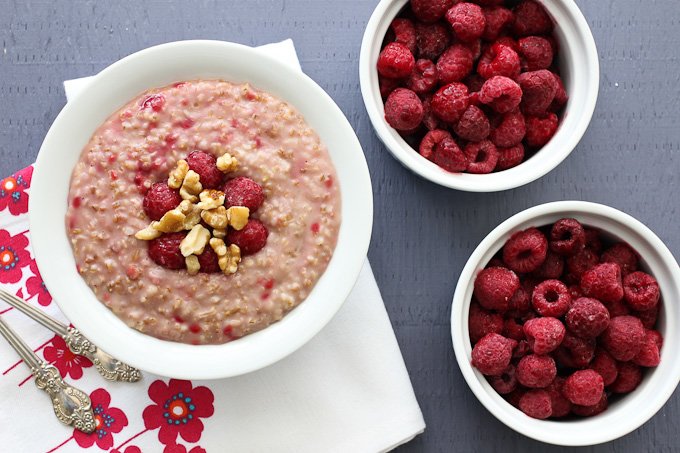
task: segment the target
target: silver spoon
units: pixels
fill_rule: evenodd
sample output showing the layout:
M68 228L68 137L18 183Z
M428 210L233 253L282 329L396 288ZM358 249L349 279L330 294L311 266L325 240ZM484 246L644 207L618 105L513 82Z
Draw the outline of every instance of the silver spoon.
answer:
M81 355L91 360L100 374L108 380L115 381L135 382L141 380L141 372L113 357L93 344L76 329L63 324L14 295L0 288L0 299L22 312L45 327L51 330L64 339L67 346L74 354Z

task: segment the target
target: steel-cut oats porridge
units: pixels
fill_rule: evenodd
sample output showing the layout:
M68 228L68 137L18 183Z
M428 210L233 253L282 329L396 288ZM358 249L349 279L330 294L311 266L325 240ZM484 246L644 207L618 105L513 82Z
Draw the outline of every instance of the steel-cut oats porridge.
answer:
M79 273L94 292L96 297L131 327L158 338L193 344L221 344L262 329L279 320L306 298L328 265L336 244L340 223L340 194L335 171L326 148L298 112L284 101L248 85L216 80L198 80L178 83L143 93L107 119L86 145L72 174L66 223ZM259 184L265 199L251 218L256 218L268 231L265 246L255 253L242 256L237 270L209 273L165 268L150 258L152 243L134 236L149 226L151 220L143 208L145 195L154 184L166 181L181 160L194 151L201 151L217 158L226 154L239 163L237 169L225 175L224 182L244 175ZM226 246L231 235L223 235Z

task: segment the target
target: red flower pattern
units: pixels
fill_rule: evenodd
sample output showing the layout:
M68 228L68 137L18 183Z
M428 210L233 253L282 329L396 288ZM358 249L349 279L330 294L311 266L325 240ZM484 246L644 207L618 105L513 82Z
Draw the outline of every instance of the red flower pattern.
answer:
M199 446L195 446L187 452L187 446L180 444L174 444L172 445L168 445L164 448L163 453L207 453L205 449Z
M55 335L47 346L43 349L43 355L46 361L53 363L55 367L59 370L61 377L69 376L74 379L80 379L83 375L83 368L91 367L93 365L90 360L82 356L73 354L68 348L64 340L60 337Z
M15 216L24 213L28 212L28 195L25 190L29 188L32 179L33 167L29 166L6 178L0 181L0 211L9 208L10 213Z
M30 270L34 275L26 280L26 288L29 298L37 295L38 303L42 306L48 306L52 301L52 296L47 290L39 271L35 260L32 260L29 265Z
M31 260L30 255L26 248L28 244L28 239L24 232L13 236L6 230L0 230L0 283L15 283L21 280L22 276L22 267L28 266Z
M78 445L83 448L88 448L95 444L102 450L109 450L113 445L113 434L118 433L129 423L125 414L121 409L114 407L110 407L111 398L109 393L105 390L101 388L92 392L90 396L96 424L96 428L94 432L90 434L86 434L78 430L74 430L73 436Z
M214 398L212 391L206 387L202 386L193 388L190 381L171 379L167 384L161 380L153 381L148 390L148 395L154 403L146 407L142 414L146 429L155 429L160 427L158 438L165 445L175 445L178 433L187 442L194 443L199 440L204 427L200 418L211 417L214 412L213 402Z

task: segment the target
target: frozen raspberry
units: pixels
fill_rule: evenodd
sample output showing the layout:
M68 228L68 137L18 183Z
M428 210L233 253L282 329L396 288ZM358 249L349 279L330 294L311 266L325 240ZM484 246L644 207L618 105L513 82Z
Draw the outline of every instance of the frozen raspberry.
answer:
M437 61L436 66L439 80L441 84L445 84L449 83L462 81L472 70L474 62L471 50L467 47L461 44L454 44L443 52Z
M519 406L520 410L530 417L538 419L548 419L552 414L552 404L550 394L544 390L529 390L519 399Z
M604 390L604 385L603 378L595 371L591 369L577 371L567 378L562 389L563 394L568 400L574 404L585 406L591 406L597 404L602 397Z
M414 69L406 83L406 87L418 94L423 94L431 92L437 87L438 79L437 70L435 65L432 61L425 59L419 59L416 63Z
M519 341L516 347L514 348L513 353L513 359L520 359L530 353L531 353L531 350L527 341L525 340L519 340Z
M194 151L187 156L186 160L190 169L197 173L199 175L201 184L204 189L217 189L221 184L225 175L217 168L215 156L209 153L201 151Z
M589 248L596 253L601 253L602 249L602 243L600 239L600 231L596 229L592 228L585 228L586 243L586 247Z
M525 389L520 386L518 386L515 390L506 395L503 396L506 401L514 407L519 408L519 403L522 396L526 393L526 389Z
M583 296L582 292L579 285L575 284L571 284L568 288L573 301Z
M529 116L525 117L526 127L526 134L525 139L528 146L536 148L541 147L547 143L553 136L557 130L559 119L554 113L550 113L544 116Z
M460 120L453 128L454 131L459 137L472 142L478 142L486 139L490 131L490 124L488 119L482 110L474 105L470 105L463 114Z
M494 127L490 134L490 139L497 147L504 148L509 148L521 144L526 132L525 119L521 112L517 111L513 111L505 114L497 116L494 122Z
M403 44L396 42L391 42L386 45L380 53L377 64L377 69L379 74L385 77L398 79L408 77L413 70L415 63L415 59L408 47Z
M585 246L586 238L585 231L582 225L576 219L570 218L565 218L559 220L553 224L550 234L550 250L560 255L567 256L571 256L579 252Z
M198 257L200 268L199 272L204 273L216 273L221 271L218 262L218 257L211 247L207 246L204 250Z
M609 302L605 305L608 310L610 314L610 319L619 316L630 315L631 311L628 306L623 299L616 302ZM639 313L635 313L636 317Z
M562 393L562 389L564 384L565 379L559 376L558 375L555 379L545 390L549 394L551 399L552 415L553 418L558 418L567 416L571 411L572 403L566 399Z
M396 88L389 96L384 106L385 112L385 120L395 129L401 131L409 131L414 129L422 122L424 115L424 111L422 103L417 94L410 90L405 88Z
M456 0L411 0L410 2L411 8L416 17L423 22L428 23L436 22L438 20L442 18L447 11L453 4Z
M394 35L394 41L402 44L406 46L413 55L416 51L416 33L414 25L411 20L403 18L396 18L391 22L389 29Z
M522 91L520 87L516 82L509 78L501 76L494 76L487 80L482 87L479 93L479 101L484 104L488 105L498 113L507 113L516 109L520 104L522 97Z
M601 263L587 271L582 275L580 284L584 295L595 298L605 303L620 301L624 295L624 291L621 276L621 272L619 266L613 263Z
M545 388L555 379L556 373L556 367L555 362L552 357L543 355L531 354L520 359L517 368L517 378L520 384L529 388Z
M660 297L660 293L659 286L655 278L650 275L640 271L638 271L627 275L623 280L624 294L625 301L633 310L640 311L646 311L654 308L658 304Z
M452 124L458 121L468 106L468 94L467 87L461 83L450 83L439 89L434 95L432 99L432 108L435 115L444 121Z
M492 376L500 375L508 368L512 355L512 351L517 342L514 340L508 339L495 333L489 333L477 342L472 351L472 365L485 375Z
M267 228L258 219L249 219L249 220L245 227L241 230L234 230L230 229L227 235L227 242L230 244L236 244L240 249L242 256L252 255L258 252L266 245L268 234Z
M488 268L480 271L475 279L474 286L474 294L481 306L489 310L507 311L508 307L508 302L515 292L519 287L519 279L515 273L506 268L500 267Z
M572 405L572 413L579 416L584 417L590 417L601 413L608 408L608 402L606 393L603 393L602 397L598 403L592 406Z
M515 233L505 244L503 248L503 260L510 269L519 273L527 273L535 271L545 260L547 253L547 240L543 234L537 228L531 228Z
M504 395L510 393L516 389L517 385L516 370L515 366L511 364L506 370L504 370L502 374L497 376L490 376L488 380L490 384L499 394Z
M498 159L496 166L495 171L501 171L509 169L514 167L518 165L523 161L524 157L524 147L521 143L512 147L502 148L497 148L498 154L499 154Z
M576 254L567 258L566 264L568 273L580 284L581 277L584 273L598 264L599 258L597 254L591 249L586 247L577 252Z
M557 89L554 100L550 107L550 111L557 112L566 104L568 100L568 96L561 77L558 74L554 73L553 74L557 83Z
M549 41L543 37L535 36L530 36L528 37L522 38L518 41L519 49L519 53L522 59L522 71L536 71L549 68L551 66L553 58L553 50Z
M451 24L455 37L461 41L468 42L473 41L481 37L485 29L486 23L485 17L481 7L472 3L463 2L455 5L448 10L445 15L445 19Z
M488 333L495 333L500 334L503 332L504 324L503 317L499 314L490 312L484 309L477 303L471 303L470 308L468 323L470 338L473 345Z
M436 145L433 158L433 162L445 170L451 172L455 172L455 173L464 171L468 165L468 160L465 154L460 149L455 141L452 137L447 137Z
M148 254L152 261L159 265L169 269L186 269L184 256L180 253L180 244L186 235L186 232L178 232L163 235L148 242Z
M657 347L660 351L663 345L663 337L659 331L647 329L646 332L646 336L651 336L657 346Z
M424 115L422 123L428 131L436 130L441 128L441 122L436 116L432 110L431 101L433 96L428 94L424 97L422 102L423 104Z
M485 40L491 42L496 40L512 23L514 19L513 13L509 9L499 6L490 7L484 8L483 11L485 17L486 25L482 37Z
M265 197L262 187L258 183L247 177L241 176L228 180L222 189L225 194L225 200L224 204L226 208L234 206L243 206L248 208L251 215L258 210L264 201Z
M543 279L559 279L564 271L564 259L560 256L553 252L549 250L547 253L546 258L542 265L534 272L535 275Z
M483 78L488 79L495 76L504 76L513 79L517 78L520 74L520 60L518 54L510 47L500 44L494 44L486 49L478 62L477 71Z
M481 39L478 39L471 42L466 43L464 44L470 51L473 57L473 61L475 62L480 58L482 51L482 44Z
M547 34L551 32L553 28L553 23L550 17L541 4L533 0L524 0L513 9L515 17L513 25L513 30L516 35L521 36L538 35Z
M378 77L380 91L382 99L386 100L390 93L397 88L401 86L402 81L398 79L393 79L384 77L380 75Z
M632 360L642 347L642 343L645 337L645 330L642 324L638 318L631 316L619 316L611 319L609 325L600 338L602 346L617 360L623 362Z
M498 158L498 152L492 142L487 140L469 144L464 149L464 153L469 161L467 169L468 173L477 174L482 174L491 173L496 166Z
M640 319L643 325L647 329L652 329L656 324L661 304L659 303L653 308L649 310L635 312L634 315Z
M596 343L594 339L585 339L577 337L567 331L561 345L555 352L555 358L561 367L574 368L583 368L587 367L593 358L595 353Z
M542 115L547 111L554 99L557 89L557 83L553 75L550 71L544 69L535 71L522 73L517 79L517 82L521 88L523 93L520 106L524 113L530 115Z
M638 258L637 254L627 243L620 242L613 245L602 254L601 258L601 262L609 262L618 264L621 268L621 272L624 277L632 272L638 271Z
M508 308L509 312L509 315L519 317L525 315L531 308L531 296L521 285L510 299Z
M618 373L617 363L615 359L603 349L598 349L594 357L589 366L592 369L602 376L605 387L608 386L616 380Z
M434 61L448 48L451 39L448 27L442 23L427 24L417 23L415 27L416 33L416 45L419 58L429 59Z
M566 285L559 280L553 279L542 282L536 286L532 295L532 304L535 310L539 315L544 316L560 317L567 312L571 303L571 297Z
M565 322L568 328L574 335L584 338L594 338L598 336L608 327L610 319L610 315L607 309L602 303L595 299L583 297L573 301L565 317Z
M495 44L499 44L507 46L513 49L517 54L519 51L519 47L517 41L510 36L504 36L499 38L493 43Z
M150 219L155 221L160 220L165 213L175 208L181 203L182 199L178 192L178 191L172 189L165 183L155 183L146 193L143 200L143 210Z
M452 138L450 133L443 130L436 129L428 132L423 138L420 144L419 149L419 154L429 160L433 160L436 147L440 143L444 140Z
M505 337L513 339L519 342L520 341L525 339L524 331L523 330L523 326L517 322L514 318L509 317L504 319L503 324L503 329L501 333Z
M639 366L631 362L622 362L618 364L618 375L616 380L607 388L614 393L629 393L636 389L642 379L642 373Z
M640 351L635 356L632 361L639 366L648 367L655 367L659 365L660 361L660 354L659 347L657 343L657 335L661 335L657 332L652 333L652 330L646 330Z
M530 347L534 353L540 355L547 354L557 349L563 340L566 331L564 326L560 320L552 317L542 317L529 320L524 324L523 329Z

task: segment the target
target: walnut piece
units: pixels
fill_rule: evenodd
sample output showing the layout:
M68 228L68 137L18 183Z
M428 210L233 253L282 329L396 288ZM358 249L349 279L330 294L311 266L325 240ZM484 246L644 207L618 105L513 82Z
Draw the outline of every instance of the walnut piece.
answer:
M188 162L182 159L177 161L175 169L172 170L169 176L168 182L168 186L173 189L179 189L182 185L186 175L189 170Z
M191 275L195 275L199 272L200 268L200 264L197 256L195 255L190 255L186 257L185 258L185 262L187 270L190 276Z
M228 153L225 153L217 159L216 164L217 168L221 171L226 173L234 171L238 168L238 161Z
M210 226L217 229L226 229L228 225L228 219L227 210L224 206L220 206L209 210L205 210L200 213L200 217Z
M157 238L161 236L162 232L155 228L154 226L158 222L153 222L143 229L139 231L135 234L135 238L141 240L149 241Z
M182 183L180 190L180 196L185 200L189 200L193 202L199 201L197 195L201 192L202 188L202 184L200 182L200 177L197 173L192 170L188 170Z
M183 200L177 208L181 212L185 214L185 218L183 226L185 230L190 230L201 221L201 210L194 204L189 200Z
M226 237L227 232L226 228L214 228L213 231L213 237L222 239Z
M218 257L223 256L227 254L227 247L225 243L222 239L218 238L211 238L209 242L210 245Z
M218 265L225 275L234 274L238 269L238 265L241 261L240 249L237 245L233 244L227 248L227 253L224 255L218 257Z
M166 233L176 232L184 230L184 222L186 217L180 210L176 208L165 213L159 221L154 224L152 224L154 228L161 232Z
M192 254L199 255L203 252L211 236L210 231L198 223L191 230L187 235L180 243L180 250L183 256L187 257Z
M229 223L235 230L239 230L243 229L248 222L249 212L249 208L241 206L233 206L227 209L227 216Z
M201 210L211 210L223 205L225 199L225 195L222 191L211 189L207 189L202 191L199 195L200 201L197 205Z

